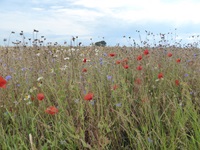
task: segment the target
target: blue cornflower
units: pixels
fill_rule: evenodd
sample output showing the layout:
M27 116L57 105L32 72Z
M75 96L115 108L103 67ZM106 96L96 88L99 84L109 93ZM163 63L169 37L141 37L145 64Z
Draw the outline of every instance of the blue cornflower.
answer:
M8 74L5 78L6 82L7 81L11 79L13 78L9 75Z
M121 107L122 105L122 103L118 103L117 102L116 107Z
M103 58L100 58L99 61L100 61L100 65L104 64L103 63Z
M112 78L112 76L107 75L107 80L111 80Z
M23 68L20 70L25 71L26 71L27 68Z
M151 143L154 141L149 137L148 138L148 142Z

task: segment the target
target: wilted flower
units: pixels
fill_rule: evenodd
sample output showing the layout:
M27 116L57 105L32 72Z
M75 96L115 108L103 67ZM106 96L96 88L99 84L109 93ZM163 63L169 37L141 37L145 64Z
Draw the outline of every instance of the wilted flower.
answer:
M44 78L42 76L38 78L37 81L40 81Z

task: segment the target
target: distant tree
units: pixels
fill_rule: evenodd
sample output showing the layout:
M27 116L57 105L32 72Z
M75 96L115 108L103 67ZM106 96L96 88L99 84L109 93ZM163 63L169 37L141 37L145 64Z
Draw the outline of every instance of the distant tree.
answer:
M95 46L104 46L102 47L106 46L106 42L104 41L100 41L98 42L97 43L96 41Z

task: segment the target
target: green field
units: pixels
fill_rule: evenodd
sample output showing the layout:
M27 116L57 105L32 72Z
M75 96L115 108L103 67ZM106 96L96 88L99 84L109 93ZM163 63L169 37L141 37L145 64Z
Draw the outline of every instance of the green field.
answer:
M97 150L111 149L116 150L164 149L169 150L177 149L182 150L186 149L191 150L200 149L200 60L199 49L195 48L145 48L123 47L80 47L42 46L37 48L31 47L1 47L0 52L0 76L7 80L6 87L0 89L0 149L5 150L37 150L61 150L65 149L70 150L92 149ZM51 105L55 109L49 109Z

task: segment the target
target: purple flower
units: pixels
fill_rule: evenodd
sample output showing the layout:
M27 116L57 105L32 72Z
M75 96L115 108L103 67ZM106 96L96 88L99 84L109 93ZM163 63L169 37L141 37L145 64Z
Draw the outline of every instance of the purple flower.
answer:
M100 58L99 61L100 61L100 65L103 65L103 58Z
M26 71L26 68L23 68L20 70L25 71Z
M111 80L112 78L112 76L107 75L107 80Z
M8 74L5 78L6 82L7 81L11 79L13 78L9 75Z
M185 75L184 73L184 77L188 77L190 75L186 73Z
M116 107L121 107L122 105L122 103L118 103L117 102Z
M151 143L154 141L149 137L148 138L148 142Z

